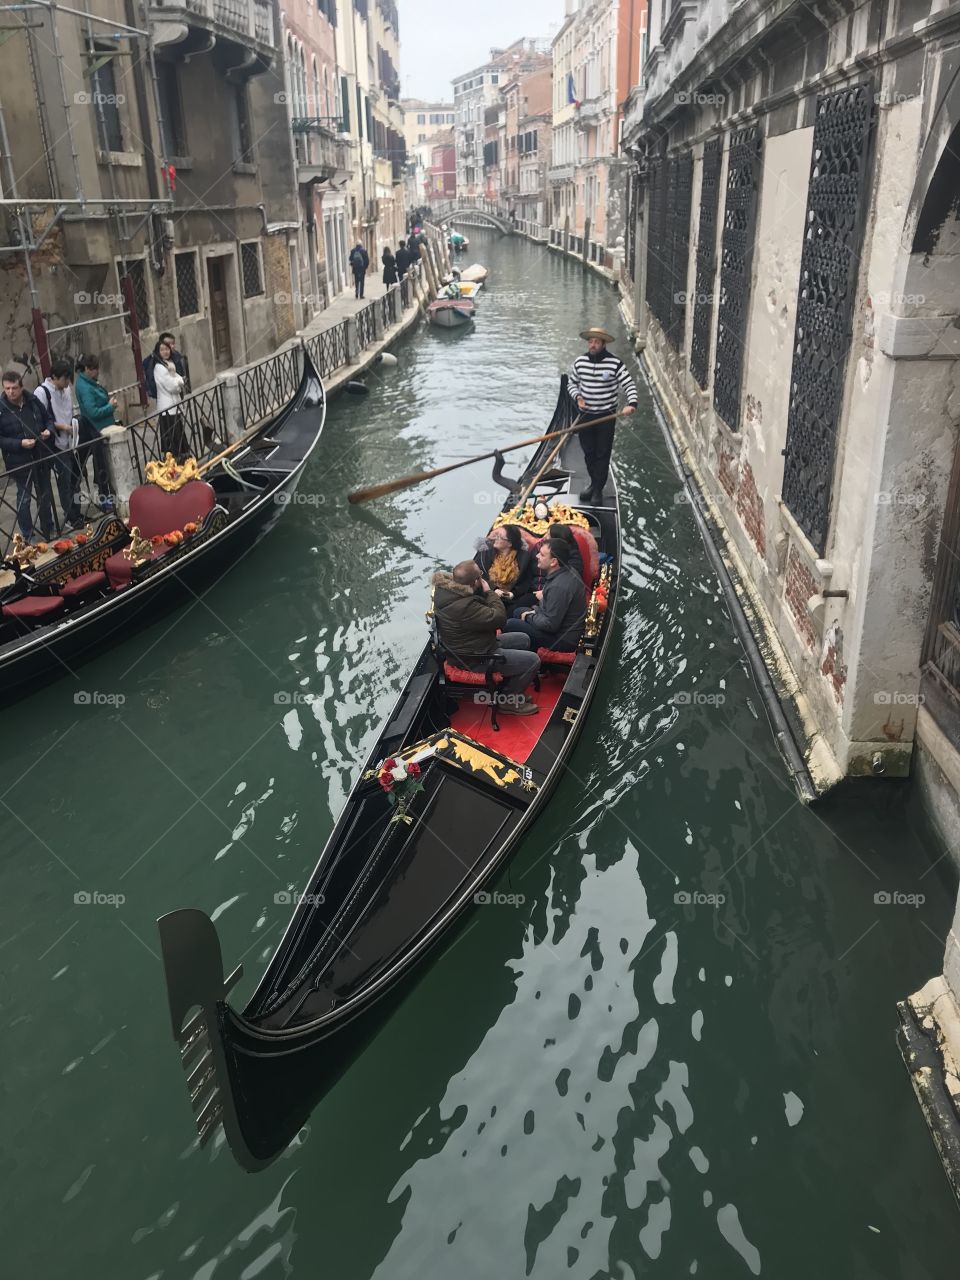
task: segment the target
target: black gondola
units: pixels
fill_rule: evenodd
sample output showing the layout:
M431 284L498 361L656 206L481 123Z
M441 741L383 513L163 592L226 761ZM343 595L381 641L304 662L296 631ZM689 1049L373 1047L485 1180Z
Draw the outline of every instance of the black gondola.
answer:
M269 531L290 501L323 428L326 404L323 384L304 349L304 366L297 392L278 414L266 421L243 445L204 474L205 510L195 518L196 530L180 545L158 549L130 568L127 582L112 580L106 571L130 545L130 528L115 515L102 516L84 543L38 567L23 567L9 559L4 564L16 573L16 580L0 593L0 703L7 704L34 691L49 679L69 673L89 657L101 653L113 638L127 638L132 630L192 599L218 579Z
M576 534L586 555L587 624L575 655L543 655L538 716L496 720L494 696L485 689L470 703L464 685L454 683L431 636L359 776L303 893L263 978L242 1013L229 1006L227 994L243 972L240 966L225 980L218 934L210 918L200 910L179 910L161 917L159 925L174 1037L178 1041L201 1145L222 1125L239 1164L254 1171L279 1155L303 1125L313 1107L374 1034L422 971L424 958L466 918L545 804L575 745L610 642L619 578L620 527L614 480L601 504L586 506L573 497L586 481L579 443L569 436L549 470L553 441L541 445L520 482L545 472L534 494L562 500L589 526ZM390 758L420 765L419 790L404 800L404 819L377 780L380 766ZM571 406L564 379L551 431L570 425Z

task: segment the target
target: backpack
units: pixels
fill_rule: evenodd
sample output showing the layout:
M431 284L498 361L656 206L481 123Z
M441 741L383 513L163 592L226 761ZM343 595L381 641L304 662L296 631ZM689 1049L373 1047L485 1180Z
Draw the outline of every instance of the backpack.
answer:
M351 267L355 270L361 269L365 271L364 256L361 250L355 248L350 252L349 260Z

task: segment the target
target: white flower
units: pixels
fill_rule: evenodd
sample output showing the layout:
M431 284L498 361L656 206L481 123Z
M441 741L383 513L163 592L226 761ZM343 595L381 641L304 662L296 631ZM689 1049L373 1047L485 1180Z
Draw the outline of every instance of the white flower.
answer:
M395 782L402 782L407 776L407 772L406 765L401 761L394 769L390 771L391 775Z

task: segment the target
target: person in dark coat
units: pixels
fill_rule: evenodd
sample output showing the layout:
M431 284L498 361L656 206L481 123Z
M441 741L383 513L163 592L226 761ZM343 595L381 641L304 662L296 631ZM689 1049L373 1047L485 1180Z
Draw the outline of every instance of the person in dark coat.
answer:
M349 255L349 263L354 276L355 284L355 298L364 298L365 275L369 265L369 256L361 243L358 242Z
M506 613L501 599L491 588L474 561L464 561L454 567L453 572L439 571L433 575L433 610L440 643L447 658L456 665L469 670L483 670L488 658L496 654L501 660L495 668L505 677L498 691L504 698L498 710L511 714L534 715L540 708L524 693L539 671L539 658L532 652L526 635L498 636L497 632L506 623Z
M420 240L417 234L411 234L408 240L408 248L412 256L412 260L416 261L420 261Z
M473 558L494 591L506 605L512 608L524 603L536 603L532 595L535 567L533 553L526 545L518 527L514 525L505 525L493 529Z
M395 256L396 262L396 267L398 278L402 279L412 259L410 252L405 242L401 241Z
M37 493L38 509L37 521L43 537L48 540L54 536L54 513L51 483L51 470L55 449L55 426L53 418L41 399L23 388L21 375L14 370L2 374L2 394L0 398L0 450L7 471L13 473L16 489L16 518L22 536L28 541L35 530L31 504L33 492Z
M389 286L398 283L398 277L396 260L388 245L383 250L382 258L383 270L382 282L385 286Z
M532 649L544 648L559 652L570 652L576 649L585 620L586 602L582 578L572 572L567 563L567 544L560 540L547 539L542 544L537 554L538 563L545 576L536 607L519 610L519 614L505 623L505 634L519 634L528 636Z
M568 525L554 523L549 526L546 537L550 539L560 539L568 545L568 555L567 564L573 571L582 577L584 568L582 557L579 546L571 529Z

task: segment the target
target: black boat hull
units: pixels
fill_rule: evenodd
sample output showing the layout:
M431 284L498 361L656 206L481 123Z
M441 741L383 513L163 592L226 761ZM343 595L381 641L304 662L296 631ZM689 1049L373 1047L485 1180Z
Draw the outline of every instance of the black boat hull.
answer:
M51 680L73 674L78 666L105 651L121 632L124 639L205 593L236 565L275 526L296 490L310 456L322 433L326 399L319 379L307 361L300 387L291 404L249 441L248 449L256 449L260 438L283 440L284 429L298 412L317 412L317 422L301 458L292 465L278 465L275 471L266 458L251 469L270 476L261 492L222 530L143 581L0 649L0 705L8 705L30 694ZM303 409L311 388L319 390L317 402Z
M619 574L620 528L616 500L592 514L614 566L608 608L569 669L560 697L524 767L460 734L445 721L436 662L427 645L348 800L286 932L257 990L241 1014L228 1005L227 995L241 971L225 981L216 928L202 911L175 911L159 921L174 1037L178 1040L202 1142L222 1123L237 1160L251 1171L273 1160L294 1138L315 1105L355 1059L426 970L424 959L452 940L477 907L476 895L500 872L556 788L579 737L612 639ZM425 792L412 830L375 832L365 843L354 834L376 810L375 764L404 751L423 751ZM366 968L344 939L362 936L382 950L383 960ZM341 965L339 984L323 1008L329 976L345 949L355 957ZM350 917L346 912L369 885L386 887L382 902L369 890L367 905ZM569 422L562 391L554 421ZM332 893L338 875L349 876L348 891ZM527 468L530 475L547 456L543 449ZM342 922L358 934L338 933Z

